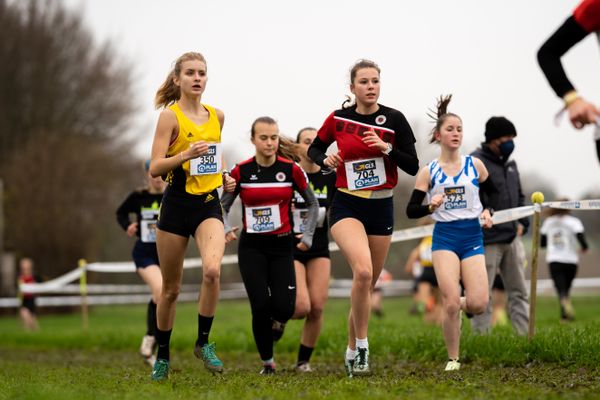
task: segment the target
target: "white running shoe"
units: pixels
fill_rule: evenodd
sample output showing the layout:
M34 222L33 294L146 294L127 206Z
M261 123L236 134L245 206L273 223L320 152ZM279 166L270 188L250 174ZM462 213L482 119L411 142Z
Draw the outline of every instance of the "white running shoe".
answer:
M461 363L460 365L460 363L457 358L457 360L449 360L445 368L445 371L456 371L460 370Z
M369 365L369 349L365 348L357 347L357 352L352 371L353 375L369 375L371 371Z
M154 347L156 340L154 336L149 335L145 335L142 340L142 342L140 348L140 353L144 358L148 358L152 356L153 354Z
M305 373L312 372L313 370L308 362L306 362L296 366L296 371L299 372Z

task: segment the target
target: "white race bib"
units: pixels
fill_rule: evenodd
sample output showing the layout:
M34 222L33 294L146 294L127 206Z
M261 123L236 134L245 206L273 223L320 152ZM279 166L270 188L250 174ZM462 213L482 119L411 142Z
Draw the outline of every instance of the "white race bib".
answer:
M357 190L366 189L384 184L388 180L385 171L384 162L382 157L377 158L349 161L345 162L345 166L348 188L350 190Z
M281 220L280 216L279 205L271 205L267 206L263 206L245 207L246 232L250 233L262 233L275 231L281 227Z
M206 154L190 160L190 175L204 175L220 173L222 168L222 154L221 143L208 143L208 151Z
M468 208L468 203L466 195L465 186L456 186L452 187L445 187L444 192L445 196L444 205L445 210L449 210L464 209Z
M151 219L153 220L140 220L141 229L140 234L140 238L143 243L156 243L156 230L157 220Z
M294 233L304 233L306 228L306 224L308 215L308 209L300 209L296 208L293 213L294 229ZM324 219L325 219L326 211L325 207L319 207L317 221L317 227L323 227Z

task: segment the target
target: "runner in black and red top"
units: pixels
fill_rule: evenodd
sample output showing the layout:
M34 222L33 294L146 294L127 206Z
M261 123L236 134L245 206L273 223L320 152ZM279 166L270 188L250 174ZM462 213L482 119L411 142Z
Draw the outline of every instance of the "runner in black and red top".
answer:
M589 102L579 95L568 78L561 63L561 57L572 47L591 33L596 32L600 41L600 0L584 0L577 7L572 14L552 35L540 48L537 55L539 64L552 88L559 97L563 99L571 122L575 128L580 129L587 124L600 124L600 108ZM600 127L596 128L596 141L597 153L600 161Z
M319 212L312 247L306 252L296 249L294 256L294 260L296 275L296 304L293 319L305 319L301 337L296 368L298 372L312 372L309 361L320 334L323 321L323 310L328 297L329 281L331 265L329 247L327 212L335 191L336 174L330 170L324 170L307 157L306 153L317 134L316 128L304 128L298 132L296 141L302 149L300 156L300 165L307 174L310 186L319 202ZM294 233L304 233L308 211L303 197L296 193L294 203Z
M356 104L336 111L328 117L308 151L308 156L323 168L337 169L337 191L330 209L330 224L332 236L346 257L353 271L348 346L344 363L349 376L353 374L363 375L370 373L368 358L369 354L367 336L371 293L385 262L391 241L393 229L393 191L398 179L397 167L414 176L419 170L418 159L414 145L415 139L410 126L401 112L377 103L380 90L380 69L373 61L361 60L352 67L350 75L350 90L355 95ZM339 152L326 156L325 151L335 140Z
M39 327L36 315L36 299L34 294L26 291L19 291L22 302L19 312L25 330L32 331L37 330ZM32 284L41 282L41 279L34 274L33 267L33 260L26 257L20 260L19 265L19 275L18 279L19 289L21 284Z
M238 249L238 260L240 271L251 305L253 334L263 365L262 374L275 373L275 364L273 360L273 343L281 337L285 324L294 313L296 286L293 258L293 240L291 206L294 190L303 197L309 208L305 231L297 248L306 251L311 247L318 214L318 204L309 185L304 171L293 161L297 156L295 144L279 136L278 124L271 117L260 117L252 124L251 139L256 148L256 156L237 164L230 173L236 181L235 192L223 194L222 200L227 243L236 239L235 230L228 222L228 213L235 198L238 194L242 202L243 226Z

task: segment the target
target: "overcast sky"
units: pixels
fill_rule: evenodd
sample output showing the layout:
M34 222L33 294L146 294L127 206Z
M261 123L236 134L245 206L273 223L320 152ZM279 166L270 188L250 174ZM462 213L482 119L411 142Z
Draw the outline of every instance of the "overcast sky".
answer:
M557 128L552 120L562 104L551 90L537 64L535 54L540 45L572 12L579 0L430 1L326 0L281 1L117 0L64 0L69 7L82 11L87 25L99 41L112 40L120 56L132 62L137 95L132 101L140 106L130 133L139 136L138 154L149 155L158 112L153 109L154 95L176 58L186 51L199 51L207 58L209 81L202 101L225 111L226 120L222 139L228 160L238 161L254 154L248 138L250 125L257 116L268 115L278 120L281 132L293 137L299 129L308 125L319 127L329 113L340 106L348 90L349 68L358 58L369 58L380 64L382 86L380 103L402 110L415 130L422 166L437 154L435 146L426 144L430 126L426 113L440 94L452 93L454 97L449 109L462 117L464 128L463 152L470 152L482 141L485 121L492 115L503 115L512 120L518 131L514 156L523 174L536 174L555 186L558 194L576 198L586 191L600 186L600 169L593 144L593 128L575 132L566 119ZM583 96L600 104L600 53L596 35L590 35L562 58L569 77Z

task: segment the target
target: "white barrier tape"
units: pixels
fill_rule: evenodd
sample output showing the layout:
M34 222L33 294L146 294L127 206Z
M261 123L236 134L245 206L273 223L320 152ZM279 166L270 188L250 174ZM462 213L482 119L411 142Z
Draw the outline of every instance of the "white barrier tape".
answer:
M67 284L79 279L82 273L81 269L78 268L59 277L49 281L41 283L36 283L20 284L20 291L24 293L37 293L54 292L59 291Z
M143 284L91 284L86 286L87 293L90 294L129 293L131 294L136 293L150 293L149 285ZM79 284L69 284L62 287L57 290L53 290L52 293L69 294L79 294L81 289ZM198 284L185 284L181 286L181 292L197 290L200 285Z
M590 200L562 201L548 202L544 202L543 205L545 207L574 210L600 210L600 199L592 199Z
M495 212L492 218L494 224L500 224L524 218L534 214L534 206L530 205L531 206L523 206L511 209L501 210Z
M104 262L100 263L99 262L87 264L86 267L87 271L109 273L136 272L136 268L134 262ZM185 258L183 268L185 269L198 268L202 266L201 258L191 258L186 260ZM222 260L222 265L231 264L237 264L237 254L233 254L231 255L225 255Z
M494 224L499 224L523 218L532 215L534 212L534 206L523 206L519 207L495 212L493 218ZM394 242L404 241L421 238L432 235L434 224L427 225L395 231L393 232L391 241ZM340 248L333 242L329 244L329 251L336 251Z
M98 262L94 263L90 263L86 265L86 270L92 272L116 273L127 272L135 272L136 268L134 262L103 262L101 263Z
M88 304L93 305L138 304L148 303L149 294L135 294L133 295L103 295L87 296ZM77 306L81 304L81 296L53 296L51 297L40 297L36 299L36 305L40 307L65 306ZM414 280L394 280L381 287L384 295L389 296L410 295L413 289ZM349 278L343 280L333 280L329 289L329 298L349 298L352 282ZM220 299L243 299L247 297L242 283L232 284L229 288L221 290ZM576 278L573 282L573 289L580 292L587 290L600 288L600 278ZM542 279L537 282L537 294L554 294L554 285L551 279ZM20 307L21 303L18 298L0 298L0 308L13 308ZM198 300L198 291L182 292L177 299L184 302L194 302ZM528 279L525 286L530 287Z
M80 277L81 271L79 268L51 281L37 284L27 284L21 285L21 291L31 293L58 292L62 287ZM494 224L499 224L523 218L532 215L537 205L529 205L495 212L493 218ZM86 271L112 273L135 272L135 266L133 262L104 262L100 263L91 263L86 265ZM424 226L409 228L393 232L391 242L396 242L422 238L432 234L434 224ZM586 200L559 202L546 202L542 204L545 207L580 210L600 210L600 199L594 199L592 200ZM198 268L202 266L202 262L200 258L193 258L184 260L183 269ZM222 265L237 264L237 254L230 254L224 256L222 260ZM340 250L336 243L332 242L328 245L331 252Z

